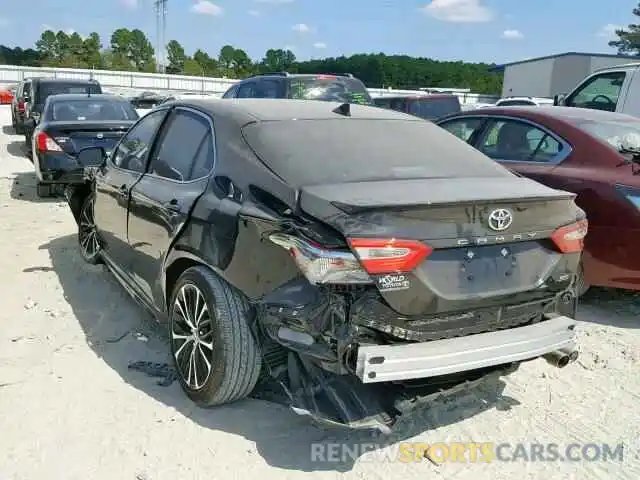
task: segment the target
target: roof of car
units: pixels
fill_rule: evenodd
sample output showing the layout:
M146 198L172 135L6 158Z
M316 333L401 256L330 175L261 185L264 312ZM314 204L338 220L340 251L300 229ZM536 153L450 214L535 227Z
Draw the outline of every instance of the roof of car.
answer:
M472 116L476 115L514 115L523 114L527 116L545 116L567 121L581 120L592 121L624 121L637 120L637 118L629 115L620 113L591 109L572 107L542 105L540 106L517 106L491 107L467 111L456 115Z
M112 100L124 102L128 102L126 99L117 95L109 94L79 94L75 93L73 94L59 94L53 95L49 97L50 101L68 101L93 99L104 100Z
M435 94L408 94L402 95L404 94L392 95L385 95L381 97L375 97L374 100L387 99L431 99L446 98L448 99L453 98L457 98L456 94L437 93Z
M97 84L98 82L93 79L68 79L62 78L40 77L34 77L29 80L50 83L78 84Z
M313 100L249 98L237 99L182 99L175 104L195 107L201 110L206 111L213 115L225 115L231 117L237 122L243 124L256 121L275 121L305 119L320 120L342 118L348 118L332 111L343 104L342 103ZM383 109L373 106L350 104L350 118L365 119L381 119L415 121L425 121L416 117L391 110Z

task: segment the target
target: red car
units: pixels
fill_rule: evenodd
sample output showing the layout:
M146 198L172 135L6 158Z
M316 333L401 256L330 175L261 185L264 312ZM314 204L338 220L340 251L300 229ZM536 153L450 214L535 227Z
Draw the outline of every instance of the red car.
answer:
M577 203L587 214L589 229L582 258L582 279L578 287L581 294L591 285L640 290L640 119L627 115L596 110L553 106L531 107L499 107L468 111L445 117L436 123L515 172L551 187L577 193Z
M12 91L12 88L3 88L5 89L0 89L0 104L4 105L7 104L11 104L13 100L15 91L15 87Z

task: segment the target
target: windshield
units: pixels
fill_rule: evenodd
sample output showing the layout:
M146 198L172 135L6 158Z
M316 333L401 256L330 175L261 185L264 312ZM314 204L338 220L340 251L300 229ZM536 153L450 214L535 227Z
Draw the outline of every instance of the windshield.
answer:
M64 94L87 94L89 93L98 94L102 93L99 85L95 84L62 83L61 82L51 83L43 83L38 86L37 93L38 98L37 103L43 104L46 99L51 95Z
M608 143L619 151L621 148L636 149L640 149L640 121L586 121L583 120L575 122L578 127L590 134Z
M359 80L354 78L333 76L329 75L318 75L320 76L300 77L296 77L291 80L291 98L296 99L332 101L338 102L360 104L373 104L372 99L363 83Z
M391 179L474 177L496 177L512 175L508 170L435 124L419 120L399 120L363 118L278 121L251 124L243 128L246 140L262 161L292 186L327 184Z
M422 99L412 99L409 103L409 113L424 119L431 120L437 119L449 114L460 112L461 110L459 101L457 97L442 97L430 98L429 97Z
M51 121L133 121L140 117L129 102L87 98L86 100L74 100L56 101L51 104L47 112L47 119Z

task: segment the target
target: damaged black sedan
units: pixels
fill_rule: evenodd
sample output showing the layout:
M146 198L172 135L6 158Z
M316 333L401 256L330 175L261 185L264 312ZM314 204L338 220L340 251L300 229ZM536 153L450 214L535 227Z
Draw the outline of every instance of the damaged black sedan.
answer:
M200 405L220 405L246 397L263 379L281 387L295 411L328 423L386 430L409 408L458 387L514 371L521 362L543 357L561 367L578 357L574 337L576 304L575 279L588 223L569 192L554 190L512 173L451 134L416 117L374 107L313 101L258 99L222 100L192 99L159 106L135 124L100 166L87 172L87 184L69 188L65 194L79 226L80 251L86 262L104 262L127 290L168 327L174 361L184 391ZM79 154L92 157L99 150L94 147Z

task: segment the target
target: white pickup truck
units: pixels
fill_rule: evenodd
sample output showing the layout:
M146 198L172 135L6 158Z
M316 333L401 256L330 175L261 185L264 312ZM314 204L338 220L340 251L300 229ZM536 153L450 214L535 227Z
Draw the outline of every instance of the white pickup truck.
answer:
M554 105L577 107L623 113L640 117L640 63L630 63L597 70L586 78L568 94L562 94L554 96Z

